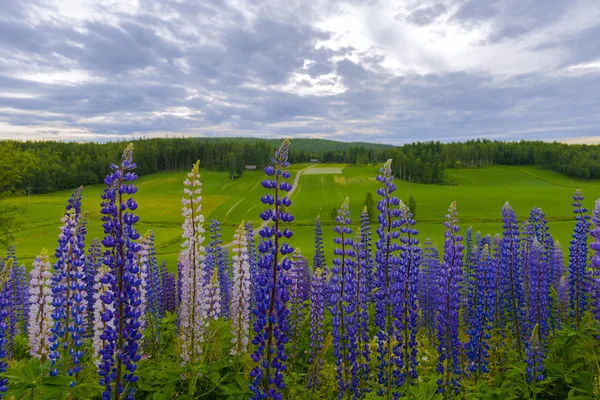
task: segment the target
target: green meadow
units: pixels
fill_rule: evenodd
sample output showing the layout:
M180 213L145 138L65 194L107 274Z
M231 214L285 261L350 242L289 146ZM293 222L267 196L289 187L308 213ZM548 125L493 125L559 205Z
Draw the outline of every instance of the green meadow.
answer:
M455 182L454 186L428 185L397 181L397 196L406 202L411 194L416 200L416 220L421 242L429 237L442 246L444 229L442 225L449 203L456 200L463 232L471 225L474 231L492 235L502 231L501 208L506 201L510 202L520 219L525 219L533 206L542 207L550 223L551 234L560 241L564 250L568 247L574 223L571 197L575 188L581 188L585 197L584 205L591 210L595 199L600 198L600 181L576 181L551 171L527 167L494 166L476 169L449 169L445 172L447 180ZM292 183L299 171L310 168L299 177L298 186L292 196L293 203L290 210L295 217L292 242L310 259L313 255L313 225L315 217L321 215L327 254L332 256L333 226L331 210L340 206L345 197L349 197L353 219L357 220L364 205L366 194L372 192L376 202L378 183L375 178L380 166L314 165L292 165ZM142 233L149 229L155 230L158 259L166 260L170 269L175 270L181 241L181 198L186 172L170 172L141 177L137 182L139 190L135 197L139 204L137 215L141 216L137 229ZM258 216L263 207L260 198L265 192L261 185L264 174L260 171L245 172L243 176L234 180L229 179L228 173L202 170L203 196L202 205L207 231L210 220L216 219L221 222L224 243L231 241L234 229L242 221L253 221L257 227L261 222ZM19 206L18 231L15 235L17 257L29 266L37 253L44 247L53 250L57 245L57 236L61 218L70 191L61 191L48 194L6 198L7 203ZM99 203L103 185L84 187L83 208L89 211L88 238L102 237Z

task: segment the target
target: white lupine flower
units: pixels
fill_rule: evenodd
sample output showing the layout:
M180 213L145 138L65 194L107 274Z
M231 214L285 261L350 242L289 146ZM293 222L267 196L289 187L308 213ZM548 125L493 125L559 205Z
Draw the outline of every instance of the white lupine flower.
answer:
M250 268L248 252L248 239L244 227L243 221L234 235L233 248L233 284L231 298L232 342L233 346L231 351L231 355L237 355L245 352L248 345L248 336L250 305Z
M92 343L94 351L93 356L98 362L100 359L99 351L104 348L105 344L101 337L104 333L106 328L109 327L114 328L114 318L112 318L107 322L102 321L102 315L108 311L114 312L114 302L107 304L103 301L101 297L106 295L106 293L111 291L110 283L102 283L101 280L105 279L110 273L110 268L103 263L100 266L95 276L94 284L93 288L94 292L93 296L94 300L93 321L93 334Z
M180 337L180 354L184 363L195 363L200 356L208 319L207 313L208 309L208 297L205 292L205 249L202 245L204 238L203 234L206 230L201 226L205 219L201 213L200 196L201 190L200 175L198 171L199 162L197 162L192 169L184 183L184 196L182 200L182 214L184 219L182 236L184 240L179 258L181 265L181 303L179 307Z
M49 348L51 343L49 339L51 334L50 330L55 323L51 316L54 309L52 302L51 277L52 277L50 260L46 249L43 249L41 253L36 258L33 264L33 269L30 273L28 334L30 347L30 355L44 362L47 358L50 352Z

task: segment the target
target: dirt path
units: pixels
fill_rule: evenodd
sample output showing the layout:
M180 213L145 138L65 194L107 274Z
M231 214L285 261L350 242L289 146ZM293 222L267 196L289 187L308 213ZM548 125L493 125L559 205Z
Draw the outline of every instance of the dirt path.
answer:
M294 181L292 185L292 189L288 192L287 196L290 197L292 196L298 187L299 180L302 174L307 170L313 167L312 165L310 166L298 171L295 177ZM267 225L269 221L263 221L259 227L254 227L255 234L262 229ZM226 248L229 247L233 246L233 241L232 241L222 246Z

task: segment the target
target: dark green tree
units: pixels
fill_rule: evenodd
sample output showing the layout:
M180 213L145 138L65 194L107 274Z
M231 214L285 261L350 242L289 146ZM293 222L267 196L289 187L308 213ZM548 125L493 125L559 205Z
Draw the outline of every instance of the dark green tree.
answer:
M228 156L228 168L231 180L232 179L234 179L236 175L237 163L237 159L235 153L231 152L230 152Z

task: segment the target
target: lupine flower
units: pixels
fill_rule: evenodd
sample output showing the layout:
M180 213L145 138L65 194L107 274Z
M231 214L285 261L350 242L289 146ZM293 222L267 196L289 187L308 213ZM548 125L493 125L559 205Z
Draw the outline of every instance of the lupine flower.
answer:
M55 254L57 261L54 267L54 273L52 279L53 304L54 309L51 315L54 320L51 337L50 356L53 368L50 373L53 375L61 374L76 375L81 369L80 359L83 355L81 348L85 334L85 324L87 320L87 299L85 273L84 269L85 265L84 240L86 231L87 215L80 212L82 188L81 187L73 193L66 208L66 213L62 219L63 225L60 229L59 238L59 245ZM62 368L60 372L57 363L62 362Z
M177 308L178 301L177 300L177 286L175 277L174 273L169 273L166 266L166 261L163 261L160 268L161 276L161 282L163 297L164 307L164 311L173 313Z
M594 318L600 323L600 198L595 203L592 220L594 227L590 230L590 234L594 240L590 246L593 252L594 252L591 258L590 294L591 294L590 304Z
M573 197L573 212L575 215L576 222L569 250L569 273L570 295L570 308L575 326L579 325L587 306L588 289L586 265L587 263L587 239L590 226L588 211L582 204L583 197L581 191L577 189Z
M262 220L272 222L261 229L260 234L262 239L259 248L260 254L259 299L253 312L255 317L254 328L256 335L252 341L256 348L252 356L253 361L257 364L250 373L253 380L249 387L253 394L252 400L268 399L280 400L284 397L280 391L286 387L283 378L287 356L284 351L284 345L288 340L286 335L287 327L287 313L286 304L288 297L287 287L290 283L287 273L293 263L284 256L293 252L293 248L283 241L292 237L292 231L287 228L283 229L282 224L292 222L294 217L287 211L292 203L286 193L292 189L292 185L286 181L292 175L286 169L290 165L288 161L289 141L285 139L280 148L272 159L272 164L264 169L268 177L261 183L265 189L273 190L273 194L265 194L261 200L268 208L260 214Z
M256 243L254 235L254 230L252 222L245 223L245 230L248 246L248 259L250 267L251 291L251 309L255 307L257 299L258 293L258 283L259 269L258 264Z
M564 258L561 246L558 238L554 243L551 261L550 277L551 286L557 291L562 278L564 274Z
M212 277L213 269L217 268L221 297L221 303L220 307L223 318L229 318L229 310L231 295L231 285L228 267L228 257L225 256L225 252L222 246L222 235L219 221L215 220L212 220L210 226L211 240L207 249L207 256L206 271L208 280Z
M19 266L15 265L16 291L16 301L19 318L18 319L18 332L27 333L28 322L29 306L27 300L29 296L29 289L26 268L23 264Z
M458 234L460 230L455 201L449 207L444 225L447 229L445 233L444 260L438 278L439 299L438 304L438 321L437 325L438 335L438 351L440 356L438 361L437 370L443 377L438 383L444 393L448 393L452 389L457 390L461 374L461 369L459 357L461 345L459 339L460 288L463 271L462 267L463 253L462 237Z
M355 253L353 247L352 233L348 198L347 197L338 212L336 219L337 224L334 229L338 236L334 237L334 242L337 246L334 250L335 257L332 262L332 304L331 308L333 341L337 368L338 394L340 399L347 395L353 395L358 396L357 357L358 359L356 312L356 291Z
M505 303L504 307L507 314L507 324L512 331L516 347L517 353L521 358L523 349L523 327L525 318L524 311L524 300L523 287L519 256L519 247L520 241L518 224L515 213L507 201L502 209L503 221L502 259L503 271L502 281L503 285L502 291L507 295L504 297Z
M208 321L213 320L217 320L222 314L221 306L222 302L222 299L220 291L220 285L218 277L218 271L216 268L212 277L208 284L205 288L205 297L207 300L207 306L206 317Z
M46 361L50 353L50 347L51 343L49 339L48 333L55 323L51 316L53 311L52 300L52 291L51 287L52 279L52 269L46 249L43 249L40 254L36 258L33 264L33 268L30 273L29 306L28 333L30 352L31 356L39 359L42 363Z
M204 217L201 211L201 186L199 170L199 162L196 162L184 182L184 196L182 200L182 214L184 218L182 251L180 253L180 270L179 277L181 281L179 312L180 355L183 362L192 365L198 361L201 353L203 343L205 339L205 329L208 317L208 301L206 297L205 260L204 235L205 230L203 227Z
M177 268L177 278L176 291L177 307L179 307L182 301L182 288L183 268L182 257L185 253L181 252L180 251L178 259L179 257ZM178 320L178 328L179 326L179 318Z
M159 266L157 262L155 243L155 236L154 231L150 230L149 232L148 247L148 274L149 278L148 283L148 310L155 320L158 321L164 316L164 303L161 282L160 278L161 274Z
M545 354L549 329L549 300L550 296L548 280L548 265L544 255L545 251L542 244L535 237L530 254L531 260L529 264L530 283L529 302L530 306L528 311L528 330L530 339L526 343L527 376L529 380L543 380L543 361Z
M366 287L365 287L369 302L373 301L372 293L376 286L374 271L374 261L372 255L372 235L371 230L370 217L368 213L366 205L361 213L360 224L360 236L362 245L365 255L364 277L366 281Z
M370 256L368 254L370 247L370 232L366 235L360 227L357 231L354 241L356 259L355 296L356 310L355 323L357 332L356 336L358 353L357 360L357 376L359 381L358 394L369 392L369 388L365 384L369 379L371 358L369 344L370 340L369 333L369 315L368 311L369 303L369 278L372 274L368 272L372 267ZM361 222L366 213L366 208L361 216Z
M98 238L93 238L88 249L88 255L86 259L85 266L86 294L87 292L87 319L86 323L87 327L87 336L93 336L94 317L95 293L94 287L96 282L96 274L103 262L102 260L101 243Z
M106 186L102 195L101 212L105 236L102 242L105 248L104 264L110 269L101 282L109 285L109 289L101 298L104 303L111 306L113 310L107 309L102 315L102 320L106 322L112 320L112 324L106 324L103 337L105 346L100 350L101 358L99 365L100 384L105 387L102 399L134 399L134 389L131 384L135 383L138 378L135 374L136 364L140 359L139 342L142 336L139 330L140 283L137 277L138 267L135 262L135 256L141 248L136 242L140 236L133 225L140 219L133 213L137 208L137 203L130 196L138 191L132 182L138 178L134 171L136 166L132 158L133 145L128 145L119 165L111 164L112 173L106 176L104 182Z
M299 345L301 325L305 306L304 302L307 298L307 291L310 285L306 278L305 272L307 266L307 262L302 256L300 249L296 248L292 255L292 266L289 271L288 276L290 280L289 291L289 308L290 312L289 325L289 338L292 342L292 357L296 357Z
M472 276L471 271L471 265L476 261L476 251L478 247L477 243L478 239L473 242L473 229L471 225L465 232L465 258L463 268L463 274L464 278L461 284L461 306L464 330L468 330L469 324L469 311L468 307L469 297L469 292L473 286L471 283Z
M233 250L233 273L231 305L232 335L232 344L231 355L241 355L247 350L248 344L249 316L250 313L249 308L251 296L250 285L251 285L250 274L250 268L248 250L248 237L244 227L243 221L234 235Z
M424 328L431 341L433 341L434 332L436 325L436 321L438 294L438 287L437 276L439 272L439 260L435 254L433 244L428 237L424 243L424 251L419 272L419 288L418 292L419 298L419 303L422 314L422 319L421 324Z
M313 263L314 269L321 268L326 268L326 261L324 251L324 246L322 229L319 215L315 220L315 253Z
M9 330L10 312L13 299L11 286L15 283L10 281L9 276L10 268L5 267L0 272L0 373L6 372L7 366L6 360L8 357L8 348L9 344L7 336L10 337L11 333ZM0 378L0 400L3 396L3 393L8 390L8 378Z
M397 283L393 292L393 301L396 306L392 311L395 320L396 344L394 348L395 361L397 365L398 371L396 386L401 387L407 383L411 385L417 377L417 359L418 345L417 341L418 319L417 299L418 279L418 273L420 266L420 249L417 237L419 231L414 227L416 223L408 206L400 202L399 208L401 253L400 264Z
M486 243L481 252L481 256L477 263L471 267L475 268L477 299L476 309L473 315L470 325L468 349L467 354L470 360L469 367L469 371L476 374L477 378L483 373L488 373L490 341L491 337L490 332L493 327L493 322L495 311L495 305L496 295L495 290L496 276L494 263L490 255L488 243Z
M139 321L140 326L138 331L142 332L145 330L148 323L147 309L148 301L148 286L149 276L148 272L149 256L149 233L146 233L139 242L139 250L136 254L134 259L137 266L136 278L138 282L138 290L140 303L137 310L140 314Z
M395 335L395 325L393 319L393 311L396 306L394 296L397 289L400 260L397 255L401 246L395 242L400 236L399 228L401 224L399 206L400 200L392 194L396 189L393 180L391 165L392 160L388 160L381 169L377 179L383 186L376 191L382 198L378 203L377 209L381 212L378 218L379 225L377 231L379 239L376 244L376 272L377 290L375 298L375 321L377 328L378 356L379 366L378 381L380 385L378 394L388 399L392 397L392 387L394 379L393 342Z
M326 281L325 271L321 268L317 268L314 273L312 278L311 291L310 334L310 350L309 361L310 365L308 375L308 382L307 387L312 393L316 393L320 387L322 376L322 369L324 362L324 355L322 351L323 347L324 333L324 327L323 323L324 317L324 297Z
M535 235L534 228L528 219L522 222L521 239L520 271L522 281L524 301L525 307L528 308L530 282L529 281L530 276L529 272L531 259L530 255ZM535 208L531 211L535 213Z
M496 234L494 237L494 243L491 258L494 280L493 284L494 296L493 302L494 308L494 315L493 317L494 327L497 328L504 326L504 312L503 307L505 300L506 293L503 292L502 254L503 240L501 234Z
M531 210L529 221L533 235L530 239L530 244L532 247L533 239L536 238L543 248L541 255L542 258L540 262L547 266L546 276L551 282L555 279L553 275L552 262L552 257L554 249L554 241L549 232L548 223L545 214L541 208L535 208ZM529 279L532 275L528 273L528 274L524 276L527 288L526 294L528 296L530 284ZM526 304L529 308L528 298L526 298Z
M557 315L558 319L564 323L566 322L569 315L569 285L567 276L562 276L559 283L557 297Z
M11 286L12 290L12 296L9 327L11 334L9 338L9 355L12 351L14 336L26 331L27 325L28 304L27 300L29 296L26 275L26 267L23 265L19 265L17 259L15 251L15 245L11 245L7 250L6 264L10 271L10 278L13 283Z
M115 322L114 318L104 318L105 315L110 316L115 312L115 301L108 303L104 300L112 296L111 292L112 288L110 283L111 277L111 270L110 266L103 262L98 268L94 277L94 283L91 291L93 295L93 313L92 336L93 358L99 364L102 356L101 352L107 344L106 331L115 331Z

